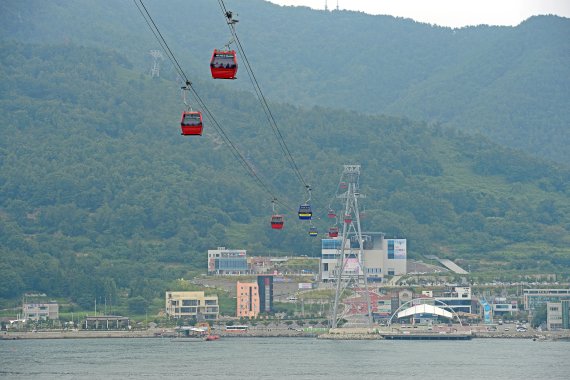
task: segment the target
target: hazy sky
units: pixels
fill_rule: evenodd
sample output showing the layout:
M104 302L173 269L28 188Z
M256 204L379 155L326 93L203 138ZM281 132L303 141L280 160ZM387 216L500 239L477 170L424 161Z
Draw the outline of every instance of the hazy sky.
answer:
M452 27L486 24L491 25L516 25L533 15L548 14L554 14L570 18L570 0L338 0L339 9L360 11L372 14L385 14L413 19L417 21ZM325 0L267 0L273 3L283 5L302 5L317 9L324 9ZM327 0L329 10L337 7L337 0Z

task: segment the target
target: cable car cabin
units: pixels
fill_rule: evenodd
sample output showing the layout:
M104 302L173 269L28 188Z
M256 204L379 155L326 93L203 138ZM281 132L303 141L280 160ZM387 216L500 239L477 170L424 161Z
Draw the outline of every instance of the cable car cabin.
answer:
M317 236L318 232L316 227L310 227L309 232L308 232L310 236Z
M341 182L340 185L340 189L347 189L348 187L348 186L346 182Z
M299 209L298 214L300 220L311 220L312 216L312 212L311 207L309 204L302 204L304 205L300 205Z
M344 218L344 223L348 224L352 223L352 218L350 214L346 214Z
M284 219L282 215L273 215L271 219L271 225L272 229L282 229L284 224Z
M339 232L339 228L337 227L330 227L329 230L329 234L328 232L329 237L338 237Z
M328 218L336 218L336 214L334 210L333 209L329 209L328 214L327 213Z
M186 111L182 113L181 124L181 135L202 135L203 128L202 117L201 113L197 111Z
M237 63L236 54L235 50L228 51L215 49L212 55L210 65L212 77L215 79L235 79L237 71Z

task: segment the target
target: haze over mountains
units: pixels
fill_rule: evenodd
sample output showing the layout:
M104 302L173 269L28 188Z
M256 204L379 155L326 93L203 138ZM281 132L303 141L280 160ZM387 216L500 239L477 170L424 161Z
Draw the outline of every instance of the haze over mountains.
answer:
M376 114L384 113L438 123L485 135L501 144L524 150L534 155L566 163L570 163L569 144L570 102L568 92L570 77L570 19L554 16L536 16L516 27L471 27L459 29L444 28L386 16L373 16L355 12L323 12L301 7L282 7L259 0L227 2L227 7L238 13L238 32L264 91L270 98L305 106L319 105ZM79 1L72 4L58 2L45 4L31 2L28 10L11 6L10 2L4 4L2 34L28 41L64 42L71 41L78 44L99 45L115 49L134 58L134 63L149 66L148 49L159 47L132 2L91 4ZM172 47L194 80L208 76L207 61L213 47L222 47L230 38L217 2L204 0L190 2L145 2ZM242 80L230 86L251 90L244 71Z
M187 277L189 268L204 270L206 250L221 245L248 249L253 255L294 253L318 256L320 243L306 235L306 225L295 220L295 209L305 196L285 162L253 94L245 71L238 71L238 80L225 82L211 80L208 65L212 49L226 43L229 34L216 1L145 1L166 40L196 88L248 161L289 207L284 231L270 230L271 199L234 160L211 126L205 125L206 135L196 139L181 138L178 125L183 106L175 73L168 61L162 62L161 78L149 78L152 61L147 51L159 47L133 3L108 1L3 2L0 6L0 131L0 254L0 290L13 283L0 297L11 298L28 289L88 300L93 292L107 293L108 288L129 289L129 295L153 298L174 278ZM255 0L226 3L239 14L238 34L299 167L314 188L314 206L324 214L333 196L343 164L362 163L367 216L363 227L408 239L411 257L420 258L433 253L471 265L473 270L529 270L566 271L570 266L570 172L568 168L569 74L568 18L534 17L516 28L480 27L451 30L399 19L348 12L319 12L301 8L283 8ZM325 218L314 221L322 232L329 226Z

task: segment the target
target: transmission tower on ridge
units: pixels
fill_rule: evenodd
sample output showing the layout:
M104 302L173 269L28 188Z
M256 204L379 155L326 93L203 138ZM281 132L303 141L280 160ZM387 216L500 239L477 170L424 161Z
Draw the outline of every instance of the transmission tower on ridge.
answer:
M160 64L159 59L164 61L164 58L161 51L159 50L150 50L149 53L153 58L153 66L151 69L150 74L152 78L161 76L160 75Z
M367 271L363 254L363 240L360 222L360 216L358 203L358 199L366 197L360 193L359 187L360 165L344 165L344 170L341 179L341 183L346 188L345 192L336 197L345 200L345 205L344 214L340 216L343 221L342 238L335 270L334 271L336 278L336 287L335 298L331 318L331 327L336 328L342 316L339 310L342 296L349 289L361 289L361 294L364 293L367 305L367 323L369 328L372 328L372 310L367 278Z

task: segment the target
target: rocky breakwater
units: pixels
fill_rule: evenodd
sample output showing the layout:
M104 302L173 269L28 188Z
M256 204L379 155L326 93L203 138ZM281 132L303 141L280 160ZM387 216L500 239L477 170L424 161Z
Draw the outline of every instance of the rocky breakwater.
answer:
M340 340L379 340L384 338L377 333L372 330L368 329L356 328L337 328L335 329L331 329L328 333L319 335L317 339Z

